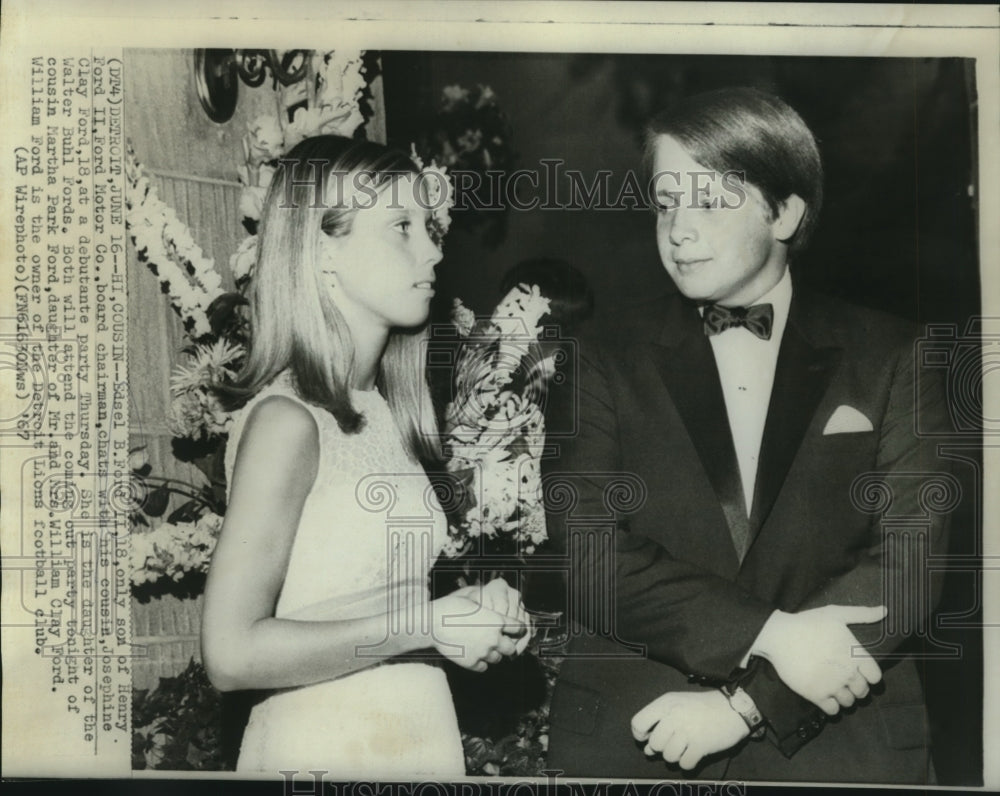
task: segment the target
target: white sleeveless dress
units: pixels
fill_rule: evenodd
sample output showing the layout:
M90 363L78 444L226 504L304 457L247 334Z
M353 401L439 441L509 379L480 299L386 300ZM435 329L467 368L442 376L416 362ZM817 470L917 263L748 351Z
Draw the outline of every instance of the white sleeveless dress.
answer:
M408 601L407 622L429 624L428 571L446 539L446 522L421 466L406 453L388 405L378 391L352 393L355 406L366 417L363 429L354 435L341 432L333 415L300 399L284 373L236 414L226 451L226 479L231 483L235 456L246 419L256 403L274 394L291 398L311 412L319 430L319 463L316 481L305 502L274 616L294 620L338 620L385 614L390 601ZM244 737L236 770L244 772L328 771L328 779L410 779L427 776L445 779L465 776L464 756L452 698L444 672L426 649L428 662L406 658L387 659L377 646L355 652L372 660L372 666L327 682L278 691L254 707ZM385 634L408 631L406 627L388 627Z

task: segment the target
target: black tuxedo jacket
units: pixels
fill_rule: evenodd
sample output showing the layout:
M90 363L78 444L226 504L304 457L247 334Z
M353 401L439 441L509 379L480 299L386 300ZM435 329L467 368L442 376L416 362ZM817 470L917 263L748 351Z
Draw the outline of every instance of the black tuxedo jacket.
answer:
M921 412L921 429L944 425L945 405L939 381L915 370L915 331L902 321L796 289L782 340L760 456L752 516L747 517L718 371L696 307L679 296L662 297L597 328L580 345L578 434L559 441L560 456L545 467L551 537L572 562L568 611L575 628L551 707L549 767L573 776L675 778L684 772L645 757L630 735L630 718L663 692L709 687L739 676L769 722L768 741L746 742L706 762L695 775L710 778L815 781L924 782L929 776L929 745L922 691L912 654L915 637L925 633L937 583L928 577L925 556L946 551L946 525L955 485L932 440L916 434L915 412ZM746 671L738 666L772 610L796 611L828 604L889 605L885 622L852 628L882 664L885 678L868 699L831 719L783 685L767 661L753 660ZM749 540L742 561L733 540L735 531ZM837 414L850 420L843 428L830 421Z

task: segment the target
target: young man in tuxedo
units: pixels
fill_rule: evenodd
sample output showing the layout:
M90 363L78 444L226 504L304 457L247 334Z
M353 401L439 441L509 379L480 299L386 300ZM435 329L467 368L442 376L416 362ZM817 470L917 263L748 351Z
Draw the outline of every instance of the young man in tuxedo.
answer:
M680 294L658 299L602 325L581 343L579 434L564 442L545 479L573 490L575 499L549 505L552 536L572 560L569 613L575 628L552 703L548 766L569 776L921 783L932 781L927 723L913 645L934 600L924 561L927 554L945 552L947 505L928 506L927 484L954 485L931 440L915 434L914 411L919 406L924 428L944 425L944 398L937 382L914 374L914 329L888 316L812 294L796 283L788 269L810 238L822 200L822 166L814 137L797 113L778 98L752 89L729 89L697 96L651 122L649 141L659 254Z

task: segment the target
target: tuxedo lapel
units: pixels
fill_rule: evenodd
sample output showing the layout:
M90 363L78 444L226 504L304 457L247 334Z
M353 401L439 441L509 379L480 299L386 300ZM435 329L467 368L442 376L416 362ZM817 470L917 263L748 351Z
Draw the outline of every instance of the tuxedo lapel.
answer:
M711 346L703 332L697 310L684 305L669 321L665 332L652 348L652 357L696 451L725 516L737 555L741 557L749 541L749 519L746 512L741 480L722 390ZM669 462L667 466L681 466Z
M816 343L824 337L817 327L822 325L822 314L807 295L801 298L793 297L786 326L781 343L761 447L750 524L751 543L766 520L780 491L807 429L826 390L840 357L841 349Z

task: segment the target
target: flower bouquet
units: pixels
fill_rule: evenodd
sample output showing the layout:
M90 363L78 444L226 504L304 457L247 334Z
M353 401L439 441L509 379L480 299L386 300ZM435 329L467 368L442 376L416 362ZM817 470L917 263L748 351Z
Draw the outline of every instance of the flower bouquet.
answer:
M452 516L445 553L453 558L475 551L481 555L507 555L519 558L531 553L547 538L539 464L545 444L544 400L547 381L553 373L552 360L538 357L539 319L549 312L549 300L542 296L537 286L518 285L502 300L490 318L478 320L457 298L451 316L462 340L455 373L455 397L446 408L445 419L447 469L462 487L458 510Z
M461 568L458 580L463 584L476 579L477 569L483 581L502 574L521 590L526 559L547 539L539 463L545 448L544 408L548 383L555 370L555 354L542 356L540 320L550 311L550 303L537 286L515 285L489 318L478 318L456 298L451 317L460 339L454 378L454 397L445 409L445 465L452 478L448 541L438 570ZM540 776L548 738L548 704L560 659L541 655L537 635L524 656L473 679L455 671L450 679L463 736L467 774L485 776ZM556 626L559 615L531 610L536 628ZM483 686L482 677L490 678L489 689Z

